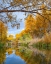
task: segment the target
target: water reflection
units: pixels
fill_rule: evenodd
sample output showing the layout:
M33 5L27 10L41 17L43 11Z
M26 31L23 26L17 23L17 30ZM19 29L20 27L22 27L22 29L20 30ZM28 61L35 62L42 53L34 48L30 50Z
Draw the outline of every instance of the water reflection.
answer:
M51 64L51 50L45 50L45 49L39 50L39 49L36 49L35 48L33 49L33 48L30 49L30 48L24 48L23 47L18 50L18 49L15 49L15 50L14 49L12 54L8 55L8 52L6 53L6 56L5 56L5 53L2 52L2 53L0 52L0 64L4 63L3 64ZM3 61L6 61L3 63ZM23 59L25 59L23 60ZM24 60L26 60L24 61ZM27 61L25 62L25 61ZM5 59L6 58L6 59Z
M26 64L24 60L19 57L21 56L17 56L14 54L12 54L8 56L5 61L5 64Z
M5 54L5 49L0 49L0 64L4 64L4 61L6 57Z
M6 53L6 59L4 63L5 64L26 64L26 63L23 59L22 60L20 56L16 55L15 54L15 50L11 50L13 51L13 53L9 55L10 54Z
M25 51L22 51L22 52L20 51L19 55L27 62L27 64L51 64L51 50L44 50L44 49L43 50L33 49L31 48L31 49L27 49ZM25 48L22 48L22 50ZM30 52L29 50L31 50ZM28 50L28 51L27 50Z

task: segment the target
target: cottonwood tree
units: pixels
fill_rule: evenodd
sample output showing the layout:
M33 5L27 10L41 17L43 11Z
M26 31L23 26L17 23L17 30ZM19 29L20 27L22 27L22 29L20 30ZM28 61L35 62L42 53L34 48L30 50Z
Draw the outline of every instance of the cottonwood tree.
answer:
M34 31L36 27L35 24L36 26L36 21L34 16L30 14L30 16L29 14L25 21L25 32L30 33L34 39Z
M50 33L51 31L51 15L48 13L51 13L51 10L50 12L46 10L42 10L42 14L41 12L42 15L36 14L36 16L29 14L31 15L28 15L25 21L25 30L26 32L31 34L34 39L35 35L36 37L38 37L36 36L41 37L47 33ZM48 19L43 18L45 17ZM44 5L43 4L43 6L44 6ZM44 16L44 17L43 17L43 16Z
M5 46L7 39L7 27L0 19L0 64L2 64L4 62L5 58L6 47Z
M5 24L0 20L0 42L4 42L5 43L7 39L7 26L3 25Z

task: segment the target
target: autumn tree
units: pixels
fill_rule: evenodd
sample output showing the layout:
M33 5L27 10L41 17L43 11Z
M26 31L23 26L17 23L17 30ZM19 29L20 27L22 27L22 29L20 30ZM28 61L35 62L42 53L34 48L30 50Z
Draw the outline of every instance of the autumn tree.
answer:
M14 40L14 36L10 34L7 38L7 40L11 41Z
M42 10L42 14L45 18L44 18L44 26L45 26L44 29L46 28L46 32L49 33L51 31L51 10L49 11L48 10ZM46 19L45 19L46 18Z
M14 26L17 26L16 22L17 23L16 21L15 23L15 16L12 15L13 12L25 12L25 14L33 13L34 15L34 13L42 15L41 14L39 11L42 11L42 9L46 10L46 8L49 12L50 11L51 5L51 1L49 0L37 0L39 1L35 0L30 0L32 1L28 0L0 0L1 1L0 4L0 20L1 18L4 23L4 19L6 24L7 22L7 25L9 21L10 23L10 20L13 27L13 22L12 21L14 21ZM40 7L42 6L40 5L45 4L45 8ZM44 16L43 15L43 17L44 17ZM7 19L5 19L5 18L6 18ZM46 18L45 17L45 19L46 19Z
M43 35L50 32L51 30L51 21L50 17L51 17L50 13L51 11L47 11L47 9L45 10L43 9L40 16L40 14L37 14L36 17L36 27L35 32L37 35L38 36L42 37ZM44 8L46 6L44 5L40 6ZM45 18L46 18L46 19L45 20Z
M36 36L41 37L46 33L48 32L48 34L51 30L51 11L46 10L48 9L44 10L44 9L43 10L39 12L41 12L41 16L40 14L36 14L35 18L33 15L30 15L32 14L28 15L27 19L26 17L25 26L25 31L29 32L29 34L30 32L32 36ZM42 8L45 8L45 5L41 5L41 9ZM46 19L45 20L45 18L46 18Z
M18 41L21 36L21 34L16 34L16 38Z
M29 14L25 21L25 30L26 32L31 34L33 38L34 36L34 32L36 21L34 16L30 14L30 16Z
M7 28L4 23L0 20L0 42L6 42L7 36Z
M17 25L19 24L20 25L19 23L17 24L17 21L16 21L16 16L13 16L13 14L12 14L13 12L25 12L25 16L26 14L30 14L31 13L31 14L36 14L44 18L43 19L44 19L43 24L45 20L50 22L51 21L51 14L50 11L51 11L51 1L50 0L38 0L38 1L37 0L32 0L30 1L30 0L1 0L1 2L0 2L0 18L4 23L8 24L10 21L12 25L11 25L12 27L17 26L18 29L18 26ZM44 14L44 13L46 13L46 10L48 14ZM48 32L50 27L51 28L49 25ZM45 30L46 28L44 28L45 31L44 32L47 31ZM43 11L43 14L42 14L42 11ZM44 27L45 27L45 24L44 24ZM33 32L32 32L32 35L33 35ZM45 7L44 4L45 4ZM5 22L4 22L5 19ZM48 17L50 17L48 18ZM43 6L42 6L43 5ZM47 15L48 15L48 16ZM50 15L50 16L49 15ZM50 19L50 20L49 19ZM46 22L45 22L46 23ZM38 24L38 23L37 23ZM47 27L47 26L46 27ZM41 30L41 29L40 29ZM36 32L36 31L35 32Z
M22 37L23 37L24 34L25 36L26 32L27 31L23 30L18 34L16 34L16 39L18 40Z
M12 27L13 27L15 26L19 27L17 26L19 24L20 26L19 22L18 24L17 23L16 18L12 13L15 12L25 12L25 16L27 14L31 14L29 13L33 14L37 14L41 16L46 20L48 19L49 23L51 20L49 20L50 16L49 18L44 15L42 15L42 10L46 11L46 10L50 12L51 10L51 0L37 0L39 1L35 0L30 0L32 1L28 0L0 0L1 1L0 4L0 18L4 23L8 24L10 22ZM50 13L46 15L51 15L51 13ZM42 4L43 6L44 7L41 6ZM45 7L44 5L45 3ZM4 22L4 20L5 20L5 21ZM49 28L50 28L50 27L49 26ZM35 30L35 32L36 32L36 31ZM32 31L32 33L33 33L33 32Z
M2 64L4 62L5 58L6 47L5 46L7 39L7 27L0 19L0 64Z

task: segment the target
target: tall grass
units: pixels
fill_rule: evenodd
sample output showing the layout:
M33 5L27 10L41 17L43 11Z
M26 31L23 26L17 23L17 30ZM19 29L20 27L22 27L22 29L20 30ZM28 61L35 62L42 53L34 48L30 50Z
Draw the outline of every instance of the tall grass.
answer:
M41 40L39 40L35 43L32 44L32 46L40 49L50 49L51 51L51 31L50 33L46 33L42 38L39 39Z
M50 33L46 33L42 39L43 42L47 43L51 43L51 31Z

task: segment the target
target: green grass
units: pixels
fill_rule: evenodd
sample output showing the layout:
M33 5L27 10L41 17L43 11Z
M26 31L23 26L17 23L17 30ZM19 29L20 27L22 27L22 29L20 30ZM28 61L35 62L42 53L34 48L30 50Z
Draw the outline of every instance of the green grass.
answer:
M47 49L51 50L51 43L47 44L49 43L38 42L38 43L32 45L33 48L43 49Z

